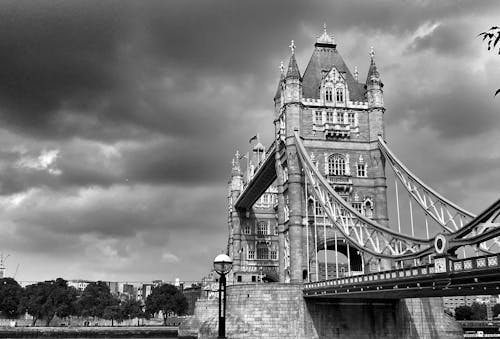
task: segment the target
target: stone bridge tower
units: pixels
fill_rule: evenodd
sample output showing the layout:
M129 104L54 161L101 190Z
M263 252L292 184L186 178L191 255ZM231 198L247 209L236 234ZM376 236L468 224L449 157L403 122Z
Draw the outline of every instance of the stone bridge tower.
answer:
M322 214L321 209L310 196L306 199L304 188L304 178L298 158L293 131L298 131L313 161L335 190L358 211L382 225L388 225L385 170L383 159L377 145L378 134L384 136L384 115L383 86L375 62L373 49L371 50L369 71L365 82L359 82L357 67L352 74L337 49L336 41L325 29L323 33L316 41L313 53L302 76L294 54L295 46L293 40L290 46L291 54L287 69L282 68L278 89L274 98L275 108L276 164L278 196L278 221L280 248L280 281L300 282L306 279L312 268L307 259L315 255L310 251L308 256L306 251L315 247L311 243L307 246L306 223L312 224L314 218ZM349 250L344 242L340 244L338 251L346 254ZM363 258L358 265L371 266L370 258ZM329 242L328 251L334 247Z
M267 276L268 280L295 283L304 281L313 274L318 276L320 269L311 264L311 260L319 251L311 242L314 237L312 223L320 219L326 222L320 207L310 195L306 198L304 176L298 156L294 134L297 130L313 161L335 190L359 212L383 225L388 226L384 162L378 147L378 135L384 136L384 117L383 84L376 66L373 48L369 55L369 71L365 82L359 82L357 67L352 74L337 49L335 40L325 29L323 34L315 41L313 53L305 70L302 75L295 57L295 46L293 40L290 46L291 54L287 67L281 67L281 74L274 100L275 134L273 149L272 169L274 177L272 184L252 207L245 210L238 210L235 203L252 183L254 168L264 167L270 160L268 155L256 158L246 154L247 166L246 173L240 169L240 160L246 156L237 154L233 163L228 195L229 254L234 259L233 282L252 282L263 276ZM332 240L325 240L321 248L330 251L336 248L338 252L350 257L349 270L369 269L375 260L358 253L342 239L336 238L335 246Z

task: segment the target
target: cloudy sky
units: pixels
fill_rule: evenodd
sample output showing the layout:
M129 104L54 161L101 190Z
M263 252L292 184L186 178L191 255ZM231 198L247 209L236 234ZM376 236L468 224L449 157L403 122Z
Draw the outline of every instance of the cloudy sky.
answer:
M249 138L258 131L267 145L272 139L272 99L277 85L280 60L288 61L290 40L295 39L297 59L302 73L312 52L315 37L322 32L323 21L337 40L338 48L351 70L357 65L362 79L367 76L369 46L375 47L376 58L385 86L387 136L390 146L413 171L452 200L476 213L499 197L500 168L500 98L494 99L493 92L500 87L500 57L486 51L477 34L499 23L500 5L498 1L253 1L51 1L14 1L1 1L0 12L0 250L9 254L7 274L12 275L18 266L17 280L39 280L60 277L114 280L199 279L208 271L213 257L225 247L227 233L225 195L231 159L236 149L246 153Z

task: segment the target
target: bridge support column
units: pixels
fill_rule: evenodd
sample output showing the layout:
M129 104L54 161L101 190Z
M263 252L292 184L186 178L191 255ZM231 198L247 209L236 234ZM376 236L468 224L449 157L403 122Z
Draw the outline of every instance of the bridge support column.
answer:
M288 185L289 220L289 226L288 226L290 245L290 281L293 283L303 283L303 255L302 240L304 235L302 230L303 228L302 217L302 200L303 196L302 177L295 144L288 144L287 149Z

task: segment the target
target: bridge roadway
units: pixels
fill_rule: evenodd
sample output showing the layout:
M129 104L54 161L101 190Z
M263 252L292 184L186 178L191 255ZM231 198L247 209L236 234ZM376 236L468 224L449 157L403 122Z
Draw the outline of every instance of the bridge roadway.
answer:
M500 254L493 254L485 256L460 259L441 258L442 262L437 259L434 264L399 269L372 273L349 277L345 277L315 282L305 283L303 293L305 298L334 299L338 298L369 299L396 299L469 295L500 294ZM447 263L444 267L436 263Z

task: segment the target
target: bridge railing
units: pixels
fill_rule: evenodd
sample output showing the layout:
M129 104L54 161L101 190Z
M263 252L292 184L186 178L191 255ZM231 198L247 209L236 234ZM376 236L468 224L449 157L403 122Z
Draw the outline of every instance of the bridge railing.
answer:
M446 274L472 272L483 270L490 268L499 268L500 254L493 254L484 256L460 259L440 258L445 260L423 265L412 267L408 267L392 270L369 273L369 274L338 278L321 281L305 283L304 290L315 289L319 289L331 286L357 285L368 284L378 281L385 281L405 279L413 279L417 277L423 277L436 274Z

